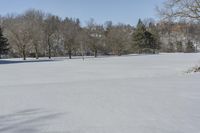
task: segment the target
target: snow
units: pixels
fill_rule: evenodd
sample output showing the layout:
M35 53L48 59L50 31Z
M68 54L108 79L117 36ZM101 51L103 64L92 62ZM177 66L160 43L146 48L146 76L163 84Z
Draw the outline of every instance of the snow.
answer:
M180 54L138 55L134 55L118 57L95 58L89 58L84 61L80 59L69 60L62 58L57 58L50 61L43 59L35 62L33 59L23 62L18 59L0 60L0 132L5 133L200 133L200 73L190 74L184 73L190 68L200 63L200 54Z

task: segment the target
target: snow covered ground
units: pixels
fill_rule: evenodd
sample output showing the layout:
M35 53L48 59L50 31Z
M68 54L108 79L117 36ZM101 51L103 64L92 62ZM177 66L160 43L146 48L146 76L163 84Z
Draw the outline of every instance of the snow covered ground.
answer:
M200 74L185 74L186 71L200 62L200 54L161 54L159 55L149 55L116 57L98 58L99 59L90 58L83 61L80 59L69 60L57 59L53 61L43 60L32 62L33 60L26 62L20 62L17 59L0 61L0 133L200 133Z

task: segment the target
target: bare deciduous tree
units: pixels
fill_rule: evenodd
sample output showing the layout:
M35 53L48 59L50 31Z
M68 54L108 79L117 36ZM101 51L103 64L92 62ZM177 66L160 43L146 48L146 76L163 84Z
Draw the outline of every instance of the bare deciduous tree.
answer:
M89 43L90 51L91 49L94 54L94 58L95 57L99 56L97 55L99 50L102 49L102 48L105 43L104 44L105 37L105 33L103 25L99 25L95 23L93 19L92 19L88 22L87 27L87 29L89 37Z
M42 46L43 40L44 35L43 32L42 27L44 15L44 13L40 11L34 10L29 10L25 12L25 16L31 28L29 28L30 32L29 30L30 36L31 46L34 50L35 56L37 60L39 57L40 50L42 49L41 44Z
M67 51L68 55L70 59L72 58L72 54L73 50L74 50L76 54L76 51L78 44L76 40L77 37L81 28L80 25L80 21L77 19L71 19L67 18L63 21L62 34L63 32L64 44L65 48Z
M55 15L48 14L47 17L44 22L44 30L46 41L46 43L48 47L48 55L50 60L52 56L52 49L53 45L52 38L53 36L59 29L60 18L57 16L53 16Z
M107 46L111 48L112 54L116 55L120 55L119 56L123 54L123 53L127 53L131 48L131 40L132 30L131 26L127 25L119 24L115 26L111 26L106 36L106 38Z
M200 19L200 0L167 0L164 4L162 8L158 9L160 15L164 18L174 17L177 18L183 18L197 20L199 21Z

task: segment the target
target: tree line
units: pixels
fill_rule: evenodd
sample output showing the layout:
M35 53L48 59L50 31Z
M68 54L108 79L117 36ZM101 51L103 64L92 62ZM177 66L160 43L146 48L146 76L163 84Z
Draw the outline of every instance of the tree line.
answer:
M87 22L86 26L81 26L79 19L66 17L64 20L58 16L43 12L35 9L32 9L18 15L9 15L0 17L0 27L2 34L0 37L5 39L0 39L0 55L8 54L8 57L22 57L25 61L27 57L34 57L37 59L40 57L48 57L50 58L60 56L67 56L71 59L74 56L79 56L84 55L97 57L99 55L121 55L135 53L149 53L154 54L160 51L165 52L194 52L194 40L197 41L199 40L192 35L196 34L200 26L198 23L194 23L188 24L188 22L181 22L179 23L171 21L167 21L163 19L157 23L151 19L142 20L140 19L136 27L120 23L118 24L113 24L112 21L108 21L103 24L98 24L92 19ZM188 38L186 42L185 38Z
M184 51L185 52L197 52L200 46L200 38L199 40L200 32L200 0L165 0L163 4L159 7L157 7L157 12L161 19L160 27L162 39L166 38L164 42L166 43L164 50L169 49L166 51L172 51L172 52L176 51L180 52Z

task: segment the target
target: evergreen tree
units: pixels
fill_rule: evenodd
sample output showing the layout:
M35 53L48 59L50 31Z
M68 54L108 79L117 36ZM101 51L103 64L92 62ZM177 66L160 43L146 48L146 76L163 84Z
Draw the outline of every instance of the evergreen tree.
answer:
M1 26L0 29L0 59L3 54L7 54L8 50L8 44L9 46L8 39L3 36L3 32Z
M156 26L154 25L156 24L150 23L149 26L149 32L153 35L151 36L152 42L151 43L151 47L154 51L155 53L155 49L156 50L160 49L160 37L159 32Z
M173 43L171 42L169 42L167 52L171 53L175 52L175 48Z
M145 36L146 28L142 21L141 20L140 18L137 25L137 26L133 34L133 48L138 51L140 52L141 49L145 47Z
M186 52L189 53L195 52L195 48L193 44L194 43L189 40L186 45Z
M178 41L176 45L177 45L177 52L183 52L183 45L181 41Z
M137 26L133 34L133 48L138 51L139 51L139 53L143 52L148 53L155 53L155 49L159 48L158 47L156 43L158 42L158 37L156 33L157 32L153 33L152 34L150 29L149 32L141 20L139 19ZM152 31L154 31L153 29L152 27Z

